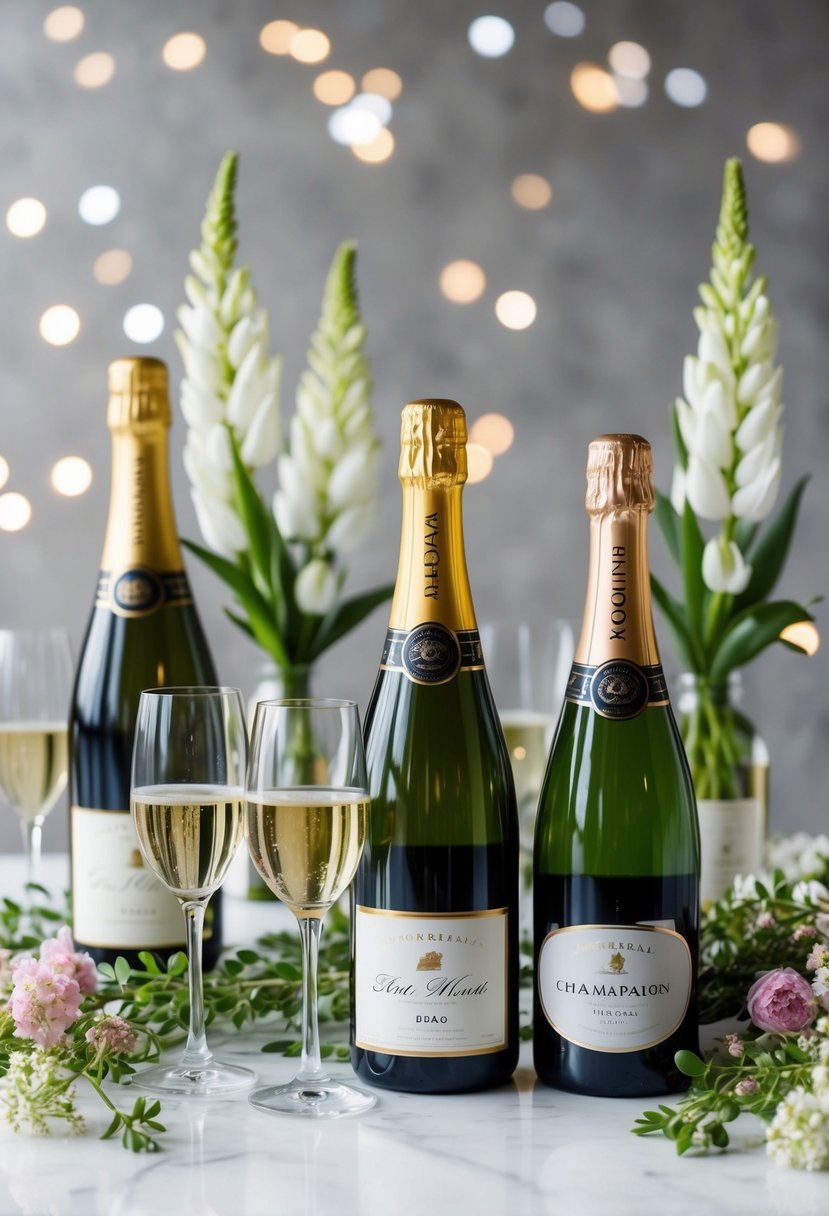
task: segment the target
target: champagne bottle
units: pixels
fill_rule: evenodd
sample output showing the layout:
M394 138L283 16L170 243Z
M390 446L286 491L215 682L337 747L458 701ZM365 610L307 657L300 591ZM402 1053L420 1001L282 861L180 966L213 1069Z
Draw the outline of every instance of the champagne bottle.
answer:
M647 520L653 505L650 444L636 435L607 435L589 445L586 506L590 519L590 565L583 626L540 799L534 850L535 985L533 1042L536 1069L542 1081L576 1092L612 1096L671 1092L688 1084L673 1062L678 1049L698 1050L694 987L698 946L699 890L699 839L692 781L667 693L653 629L647 553Z
M518 832L513 779L505 744L486 676L467 575L461 521L461 493L467 475L465 415L452 401L424 400L408 404L402 414L402 446L399 474L403 487L403 519L399 569L384 652L366 720L366 751L371 805L367 841L354 886L353 1066L364 1081L392 1089L422 1092L478 1090L505 1082L516 1067L518 1051Z
M112 478L109 513L96 598L80 656L72 702L70 726L70 832L73 923L76 941L99 961L112 961L121 953L133 961L141 948L165 955L184 947L184 926L178 901L144 865L130 811L130 772L134 729L140 691L150 686L216 684L214 668L190 592L176 532L168 475L167 430L171 424L166 365L153 358L124 358L109 365L108 426L112 435ZM220 894L216 892L209 909L204 951L206 965L216 961L220 947Z

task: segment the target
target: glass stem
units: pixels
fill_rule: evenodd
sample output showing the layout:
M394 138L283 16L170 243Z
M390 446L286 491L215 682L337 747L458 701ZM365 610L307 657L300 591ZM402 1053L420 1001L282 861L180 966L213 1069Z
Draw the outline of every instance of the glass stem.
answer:
M189 965L189 992L190 1016L187 1042L181 1061L181 1065L203 1067L212 1060L212 1054L206 1045L202 967L202 940L206 904L199 901L189 901L181 903L186 925L187 952Z
M303 970L302 1043L302 1057L297 1079L303 1081L321 1080L324 1076L321 1063L318 1022L318 960L322 921L321 917L298 917L302 948Z
M30 820L23 820L21 824L22 830L24 850L26 856L27 882L35 882L39 881L41 855L43 816L38 816Z

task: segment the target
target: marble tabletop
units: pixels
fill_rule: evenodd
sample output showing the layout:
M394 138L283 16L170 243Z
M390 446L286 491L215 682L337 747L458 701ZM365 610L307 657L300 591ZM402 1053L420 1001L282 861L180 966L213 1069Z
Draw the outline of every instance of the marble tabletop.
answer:
M825 1216L829 1195L827 1176L781 1170L766 1158L760 1124L746 1118L733 1137L743 1150L701 1159L678 1158L666 1139L633 1137L629 1130L644 1104L638 1100L599 1100L560 1093L537 1083L526 1046L512 1084L498 1091L475 1095L430 1097L380 1092L377 1106L365 1116L319 1125L255 1111L243 1097L200 1103L165 1099L163 1149L159 1154L131 1154L114 1141L98 1140L108 1121L99 1100L83 1095L82 1106L88 1125L85 1136L36 1139L14 1134L0 1123L0 1216L302 1216L443 1216L570 1216L687 1216L698 1213L707 1216ZM213 1049L256 1068L263 1083L290 1079L297 1062L258 1052L267 1032L211 1037ZM240 945L281 922L283 908L227 899L227 940ZM0 894L18 893L21 859L1 858ZM57 890L66 875L65 859L48 858L43 880ZM348 1065L333 1065L331 1070L348 1076Z

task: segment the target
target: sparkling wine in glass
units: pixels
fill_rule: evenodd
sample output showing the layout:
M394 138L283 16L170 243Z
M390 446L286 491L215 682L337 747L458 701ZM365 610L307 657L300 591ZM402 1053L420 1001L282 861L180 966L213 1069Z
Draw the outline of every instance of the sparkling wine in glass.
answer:
M251 1070L216 1060L206 1043L202 975L202 943L205 909L212 894L220 887L243 835L244 784L247 748L243 702L238 688L198 687L143 690L139 703L132 764L131 807L142 855L150 869L178 899L184 913L189 964L190 1022L186 1047L178 1065L161 1064L138 1073L131 1083L150 1092L202 1097L227 1094L248 1088L257 1079Z
M255 1089L249 1100L254 1106L267 1111L324 1118L363 1113L375 1104L376 1097L331 1078L322 1068L319 1043L317 974L319 944L324 914L351 884L365 843L369 802L364 753L357 706L354 702L310 699L262 702L256 707L247 780L245 832L252 860L270 889L297 916L303 952L302 1060L298 1075L288 1084Z
M21 822L29 881L37 880L40 858L42 827L45 817L53 808L67 781L67 728L72 676L72 660L67 636L63 630L16 630L0 630L0 789Z

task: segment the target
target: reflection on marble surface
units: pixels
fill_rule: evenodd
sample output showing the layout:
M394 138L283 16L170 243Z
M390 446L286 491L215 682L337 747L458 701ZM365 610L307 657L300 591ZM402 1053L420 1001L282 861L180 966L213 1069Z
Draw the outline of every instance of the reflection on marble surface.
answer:
M431 1096L380 1093L376 1108L362 1117L320 1126L253 1110L244 1096L210 1101L164 1100L161 1154L130 1154L116 1141L98 1141L108 1121L100 1103L84 1092L81 1105L88 1121L86 1136L44 1140L17 1136L0 1123L0 1216L330 1216L413 1215L534 1216L736 1216L826 1216L826 1175L782 1171L766 1158L759 1124L745 1119L734 1139L747 1150L705 1159L679 1158L665 1139L636 1139L628 1130L648 1101L581 1098L538 1085L532 1072L530 1051L525 1047L512 1085L481 1095ZM270 1035L260 1029L252 1034L214 1035L215 1045L228 1058L254 1065L264 1083L286 1082L293 1075L295 1061L258 1053ZM281 909L228 901L230 940L241 943L272 927ZM9 863L0 858L0 893L12 892ZM331 1071L348 1078L350 1068L333 1064ZM58 870L46 879L58 889Z

